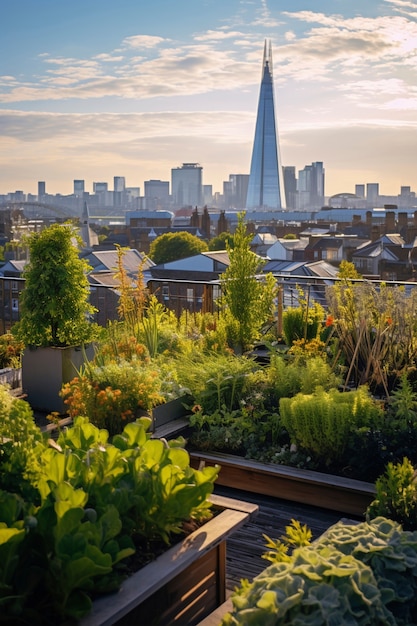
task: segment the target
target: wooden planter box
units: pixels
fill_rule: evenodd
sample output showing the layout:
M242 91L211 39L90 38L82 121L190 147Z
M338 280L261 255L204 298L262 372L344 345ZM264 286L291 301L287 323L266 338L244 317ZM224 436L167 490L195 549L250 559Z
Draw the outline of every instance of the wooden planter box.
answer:
M79 626L109 626L115 624L122 626L131 626L136 623L145 626L168 626L174 624L192 626L197 624L225 601L226 589L226 538L257 513L258 507L254 504L212 495L211 501L221 512L192 534L136 573L124 582L119 592L102 597L94 602L92 612L79 622Z
M346 515L363 516L367 507L375 497L375 485L371 483L287 466L262 463L245 459L241 457L219 453L213 454L202 452L190 452L191 464L195 469L205 464L210 465L219 464L221 468L216 484L256 493L311 505L339 512Z

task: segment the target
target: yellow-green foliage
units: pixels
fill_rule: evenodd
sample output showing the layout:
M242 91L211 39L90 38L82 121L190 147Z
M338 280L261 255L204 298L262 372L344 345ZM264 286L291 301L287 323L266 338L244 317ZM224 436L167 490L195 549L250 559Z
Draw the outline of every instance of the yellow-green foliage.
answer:
M299 290L299 306L295 307L290 307L284 311L282 320L283 324L283 335L288 346L292 345L294 341L303 340L310 341L317 338L324 318L324 308L317 302L310 303L304 296L303 292Z
M283 426L287 429L292 441L314 455L318 459L326 464L330 464L338 459L343 453L347 444L350 433L364 426L369 427L376 425L383 415L382 407L370 395L366 386L350 392L340 392L336 389L331 389L327 392L321 388L317 388L315 392L310 394L298 394L292 398L281 398L280 403L280 413Z
M402 525L405 530L417 531L417 473L409 459L405 457L401 463L388 463L385 473L376 480L376 498L369 506L366 513L368 520L382 515L396 521Z
M281 355L272 353L269 367L267 369L268 377L278 400L284 397L291 397L300 392L308 394L313 392L319 386L327 390L336 387L340 384L340 379L332 370L330 366L324 358L319 356L315 356L307 358L295 357L294 359L288 360Z

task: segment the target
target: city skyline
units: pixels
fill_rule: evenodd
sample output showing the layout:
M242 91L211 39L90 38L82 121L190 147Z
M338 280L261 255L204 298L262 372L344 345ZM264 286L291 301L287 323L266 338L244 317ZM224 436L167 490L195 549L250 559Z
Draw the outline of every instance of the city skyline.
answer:
M88 189L96 182L124 175L127 186L139 186L143 194L145 179L170 180L170 170L186 162L199 162L203 168L203 184L213 184L213 191L222 191L222 183L231 174L249 174L259 88L259 65L265 38L271 39L274 59L274 83L282 165L302 169L309 162L323 161L326 168L326 195L354 191L355 184L379 182L382 195L398 194L402 184L417 188L415 137L417 122L417 0L370 0L366 3L344 0L285 0L278 9L267 0L204 0L198 5L183 1L156 0L144 9L129 0L94 0L59 3L54 0L18 0L3 7L0 47L0 194L20 189L36 195L38 181L45 181L47 193L71 194L73 179L84 179Z

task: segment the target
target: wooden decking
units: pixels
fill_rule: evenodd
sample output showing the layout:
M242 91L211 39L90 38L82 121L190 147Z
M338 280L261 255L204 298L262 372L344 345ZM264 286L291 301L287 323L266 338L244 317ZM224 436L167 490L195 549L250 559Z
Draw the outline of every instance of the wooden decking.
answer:
M226 574L227 600L215 611L198 624L198 626L219 626L222 618L225 613L232 610L231 595L242 579L251 580L268 566L269 562L260 556L266 551L264 533L272 538L279 538L285 531L285 527L294 519L308 526L313 534L313 539L317 538L328 528L342 518L342 514L335 513L330 510L272 497L220 486L216 486L215 493L222 495L257 504L259 508L257 516L244 524L241 528L237 530L227 539L226 554Z
M318 537L329 527L345 516L325 509L303 504L223 487L216 487L215 492L221 495L235 498L257 504L260 508L257 516L228 538L226 551L227 559L226 575L227 589L232 592L242 578L252 579L268 566L269 562L261 557L262 553L266 551L264 533L272 538L278 538L285 532L285 528L293 518L308 526L313 534L313 539Z

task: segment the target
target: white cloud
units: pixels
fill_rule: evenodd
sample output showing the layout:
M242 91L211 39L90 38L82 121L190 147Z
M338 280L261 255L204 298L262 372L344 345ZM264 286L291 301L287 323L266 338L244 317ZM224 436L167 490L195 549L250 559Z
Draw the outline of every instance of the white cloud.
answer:
M136 35L125 38L122 43L128 47L133 48L145 49L157 47L159 44L164 42L166 40L163 38L158 36L144 35Z

